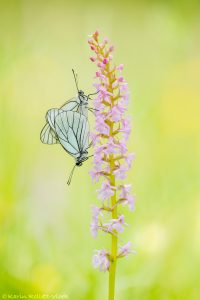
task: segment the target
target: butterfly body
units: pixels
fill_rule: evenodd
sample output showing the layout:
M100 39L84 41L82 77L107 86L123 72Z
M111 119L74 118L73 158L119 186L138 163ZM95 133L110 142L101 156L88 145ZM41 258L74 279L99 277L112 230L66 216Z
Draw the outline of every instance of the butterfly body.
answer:
M85 115L87 118L88 114L88 96L84 94L85 93L81 90L78 91L78 96L73 98L69 100L62 106L61 107L62 110L69 111L75 111L80 113L81 114Z
M80 153L80 156L76 158L76 166L82 166L83 162L87 160L88 158L88 153L86 150L84 153Z

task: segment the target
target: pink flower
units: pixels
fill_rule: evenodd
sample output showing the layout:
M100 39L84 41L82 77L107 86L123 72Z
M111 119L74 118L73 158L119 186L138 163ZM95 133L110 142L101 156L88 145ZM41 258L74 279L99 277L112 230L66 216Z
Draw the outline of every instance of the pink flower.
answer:
M92 34L94 35L92 35L95 41L97 41L99 35L99 31L97 30Z
M119 76L117 80L119 81L117 82L124 82L124 77L123 76Z
M97 65L101 70L104 70L105 66L102 62L98 62Z
M126 118L127 119L122 119L121 124L121 130L120 128L119 132L122 132L123 136L123 137L125 140L126 142L129 137L131 130L130 119Z
M102 103L102 99L101 98L97 98L94 103L94 107L96 110L96 111L95 115L98 116L98 113L104 110L104 105Z
M96 238L98 231L99 227L98 222L99 224L99 215L102 216L104 215L101 213L101 209L99 207L93 206L92 209L92 222L90 226L91 233L94 238Z
M112 44L109 48L109 52L113 52L114 48L114 46Z
M122 204L126 204L128 205L130 210L132 211L134 210L134 206L135 200L134 196L130 195L131 185L132 184L129 184L125 185L121 185L119 188L120 191L121 189L121 193L119 195L120 199L124 199L122 200Z
M110 115L112 119L112 121L117 122L119 122L122 118L122 116L124 112L126 109L123 107L119 105L115 105L111 110Z
M122 140L118 143L118 147L121 154L123 155L128 151L127 148L126 144L124 140Z
M118 145L114 143L114 140L111 136L108 140L107 144L103 145L105 146L104 153L107 155L111 154L119 152L118 151Z
M91 235L94 237L92 238L96 238L98 233L98 222L99 221L95 220L91 223L90 227Z
M118 252L118 257L123 257L123 256L127 257L130 253L132 253L136 254L136 252L132 250L131 249L131 242L129 242L131 241L127 242L124 246L120 247L119 254Z
M124 83L120 84L119 88L121 92L126 91L128 91L128 84L126 82L122 82Z
M93 62L97 61L96 60L96 58L94 57L90 57L90 60Z
M128 168L130 168L132 164L132 162L135 158L135 154L133 153L129 153L126 157L125 159L128 166Z
M120 233L124 231L124 227L123 226L127 225L124 221L124 217L125 216L121 215L117 218L119 219L112 219L110 222L110 228L112 228L112 231L115 230Z
M89 44L93 44L93 39L91 38L89 38L88 41Z
M109 270L110 264L109 256L107 251L105 250L96 250L94 255L93 258L93 264L94 268L99 268L100 271L105 272L108 270Z
M106 58L103 59L103 64L105 64L105 65L110 61Z
M114 58L113 57L112 55L108 55L110 56L108 57L110 61Z
M134 210L135 201L135 197L131 195L128 195L126 198L126 199L123 203L128 205L131 212L132 211Z
M124 67L124 65L122 64L119 65L115 68L120 71L123 71Z
M104 200L108 199L109 198L114 195L113 187L108 183L110 182L105 181L102 183L102 187L98 190L97 191L99 195L99 199Z
M95 170L96 169L94 169L90 171L90 176L91 174L92 179L94 182L98 182L101 175L101 173L100 172Z
M121 93L121 102L122 102L124 106L127 106L129 102L129 94L127 90L126 93Z
M92 209L92 219L94 220L98 220L99 215L103 216L102 215L101 210L99 207L95 206L93 206Z
M105 83L107 80L106 76L101 73L103 72L97 71L96 74L96 78L101 78Z
M105 135L109 134L109 127L105 122L103 118L99 115L96 118L96 123L95 127L96 129L99 134L107 134Z
M96 51L96 47L92 45L90 46L91 50Z
M114 172L114 173L116 177L116 179L123 180L127 177L127 173L126 175L128 168L126 166L122 165L120 165Z
M102 152L104 148L104 145L100 146L102 147L98 147L97 150L95 145L94 161L95 163L95 168L99 170L99 171L101 170L102 156Z
M102 98L105 98L107 96L112 96L113 94L108 91L107 90L104 86L100 87L99 86L100 96L101 94Z
M90 137L94 146L100 141L100 136L97 134L92 132L91 134L90 132Z
M131 184L125 184L127 185L122 185L118 188L121 190L120 197L121 198L126 198L130 193L131 188Z

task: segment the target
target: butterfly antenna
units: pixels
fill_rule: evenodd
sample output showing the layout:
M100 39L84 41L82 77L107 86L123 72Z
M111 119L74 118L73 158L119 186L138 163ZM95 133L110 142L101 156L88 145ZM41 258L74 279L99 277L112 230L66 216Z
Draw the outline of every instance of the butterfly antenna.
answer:
M87 100L94 100L90 98L90 96L95 95L99 93L99 91L95 92L97 93L92 93L87 95Z
M76 164L75 164L70 174L69 178L67 182L68 185L70 185L74 171L74 170L76 166Z
M79 92L78 84L77 77L77 73L76 75L74 69L72 69L72 70L74 77L77 90Z

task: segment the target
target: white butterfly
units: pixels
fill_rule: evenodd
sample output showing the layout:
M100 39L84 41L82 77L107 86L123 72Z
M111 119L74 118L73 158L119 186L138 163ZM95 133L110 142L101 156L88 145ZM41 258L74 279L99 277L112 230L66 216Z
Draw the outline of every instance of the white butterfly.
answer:
M89 141L89 123L86 117L76 112L68 111L61 111L55 118L55 131L58 137L60 143L67 153L74 157L76 162L76 166L81 166L84 161L88 159L88 151L87 151L90 146Z
M87 118L88 114L88 110L93 111L93 109L92 108L88 108L88 99L89 101L91 95L94 95L98 93L96 93L85 95L83 91L78 89L77 76L74 71L75 70L72 70L73 72L76 85L78 93L78 96L71 99L66 102L65 104L60 107L60 109L56 109L56 108L48 110L46 116L46 123L41 132L40 137L42 143L47 144L53 144L58 143L58 139L55 132L54 123L55 118L61 110L64 111L74 111L79 113L83 115Z
M84 115L77 112L71 111L65 111L61 109L52 109L47 112L46 118L48 122L42 130L41 137L46 144L51 144L60 143L66 152L72 156L75 160L75 165L72 170L68 181L68 185L70 184L73 173L76 166L81 166L83 162L89 158L88 154L88 150L91 144L89 142L89 123L87 119Z

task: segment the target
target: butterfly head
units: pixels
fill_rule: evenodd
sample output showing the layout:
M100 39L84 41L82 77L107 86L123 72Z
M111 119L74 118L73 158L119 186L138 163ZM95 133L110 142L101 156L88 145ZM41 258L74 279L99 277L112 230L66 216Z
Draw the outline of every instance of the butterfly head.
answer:
M78 91L79 95L80 96L84 96L84 91L80 90Z
M88 97L84 94L84 91L80 90L78 92L78 96L80 100L81 105L82 104L87 105L88 101Z
M82 153L81 153L79 157L76 158L76 166L82 166L83 162L87 160L88 158L88 152L86 151Z

